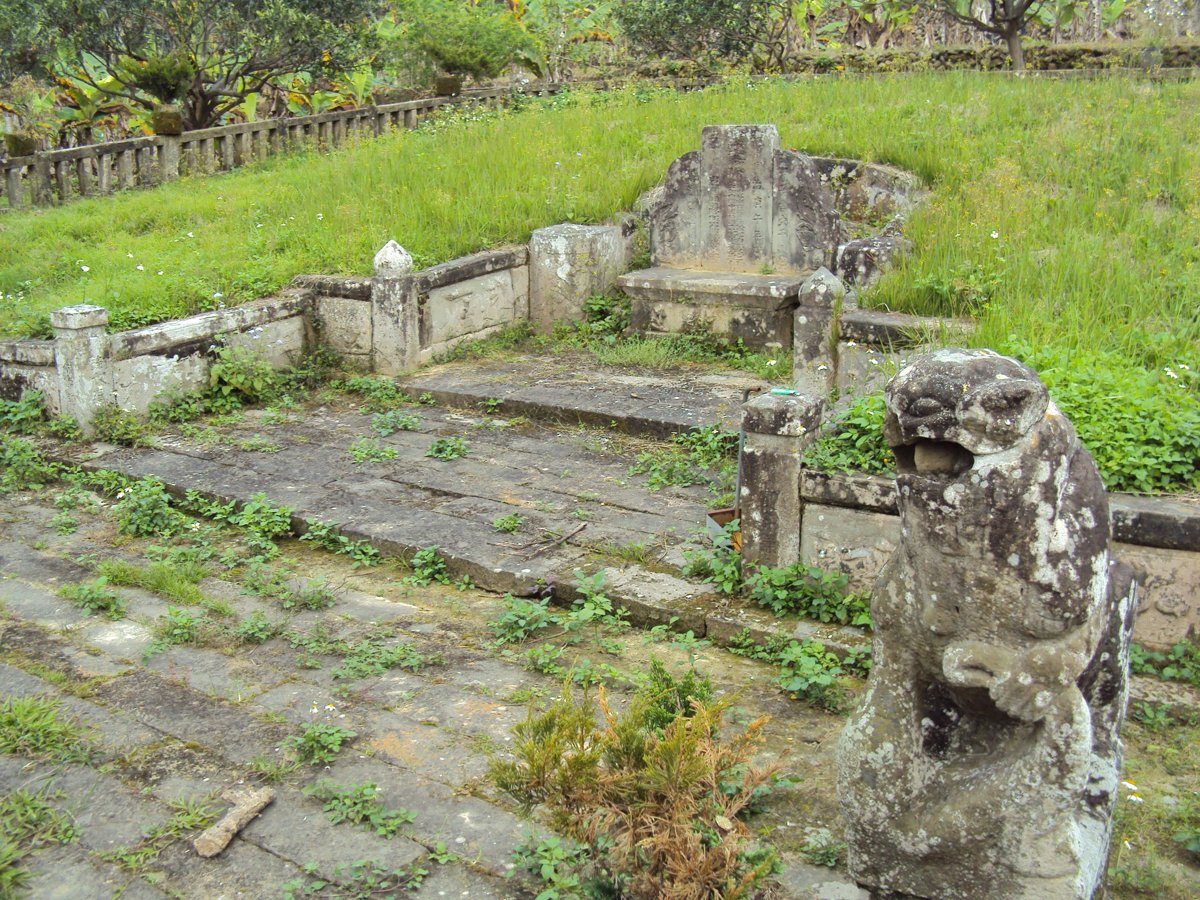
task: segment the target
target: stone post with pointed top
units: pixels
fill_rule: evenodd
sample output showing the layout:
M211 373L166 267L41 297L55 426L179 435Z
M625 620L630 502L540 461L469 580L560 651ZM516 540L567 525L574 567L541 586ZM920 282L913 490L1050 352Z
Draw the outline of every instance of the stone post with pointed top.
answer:
M413 260L410 254L394 240L390 240L374 257L374 277L372 281L372 368L378 374L395 375L416 367L420 347L418 297L412 272Z

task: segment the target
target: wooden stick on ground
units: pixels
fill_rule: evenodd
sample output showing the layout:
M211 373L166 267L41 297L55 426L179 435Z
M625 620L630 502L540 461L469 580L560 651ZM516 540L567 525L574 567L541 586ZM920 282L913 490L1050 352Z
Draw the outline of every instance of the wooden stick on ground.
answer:
M236 834L254 819L276 796L271 788L262 788L257 790L241 791L230 789L223 792L222 797L227 801L235 804L220 821L207 829L194 839L193 846L200 857L211 858L224 850Z

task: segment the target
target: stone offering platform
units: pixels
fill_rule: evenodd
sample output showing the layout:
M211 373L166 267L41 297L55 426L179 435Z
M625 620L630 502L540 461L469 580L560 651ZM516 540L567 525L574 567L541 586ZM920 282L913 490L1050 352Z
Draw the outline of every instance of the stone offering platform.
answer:
M793 312L805 277L719 272L671 268L659 266L626 274L618 277L617 284L632 300L632 328L644 334L663 334L683 332L700 325L718 334L741 340L749 347L791 347L793 331Z

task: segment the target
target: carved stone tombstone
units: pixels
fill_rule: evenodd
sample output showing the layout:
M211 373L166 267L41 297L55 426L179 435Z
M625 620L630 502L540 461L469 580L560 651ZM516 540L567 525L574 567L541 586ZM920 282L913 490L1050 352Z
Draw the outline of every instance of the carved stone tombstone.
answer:
M649 213L651 268L625 274L616 282L632 299L632 328L646 334L671 333L701 329L757 347L788 347L792 341L792 314L804 276L819 267L832 267L843 227L831 193L812 157L780 148L780 137L774 125L722 125L702 129L700 150L685 154L670 164L663 187L656 191Z
M821 180L817 167L807 155L781 149L778 131L773 125L706 126L702 131L701 148L675 159L668 171L663 193L650 216L652 265L735 273L759 273L765 268L780 273L801 274L823 265L830 266L842 229L830 190Z
M871 606L875 625L874 664L869 690L844 730L838 750L838 793L848 832L851 872L858 882L882 895L1009 900L1091 897L1104 873L1121 758L1118 732L1127 699L1128 648L1135 608L1131 571L1110 558L1108 499L1093 461L1032 370L989 351L942 350L920 358L900 372L888 386L885 436L897 455L901 544L881 574Z

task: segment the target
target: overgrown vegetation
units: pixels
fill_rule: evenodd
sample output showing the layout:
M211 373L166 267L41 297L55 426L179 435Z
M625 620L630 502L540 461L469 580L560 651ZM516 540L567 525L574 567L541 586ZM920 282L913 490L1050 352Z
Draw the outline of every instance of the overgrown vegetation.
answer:
M333 762L345 743L357 737L356 733L336 725L318 722L311 722L305 724L300 734L291 736L285 740L283 746L295 755L300 761L315 765L323 765Z
M43 790L35 793L25 789L19 789L0 797L0 896L6 900L22 896L32 874L23 865L24 857L45 846L70 844L78 838L78 830L72 821L56 804L64 798L60 793Z
M731 502L737 468L738 435L715 426L706 426L672 436L671 445L641 452L629 470L631 475L647 475L646 485L652 492L668 486L708 485L714 505L721 506Z
M1011 342L999 348L1032 366L1046 385L1053 401L1074 425L1084 447L1093 455L1108 490L1146 493L1200 490L1200 371L1185 362L1150 371L1129 366L1127 359L1114 353L1071 351L1051 347L1033 348L1027 343ZM805 463L821 471L862 472L889 475L894 469L894 459L883 438L884 404L882 393L861 396L833 422L831 430L805 454Z
M952 280L967 267L999 278L984 306L974 343L992 347L1014 335L1036 346L1114 350L1153 369L1194 359L1200 328L1188 304L1196 292L1195 229L1197 123L1186 113L1194 103L1195 83L1147 83L1117 78L1094 81L1002 80L964 73L875 80L741 83L689 94L657 96L643 89L595 95L582 92L519 112L478 114L454 126L392 135L330 157L272 161L255 170L9 218L0 241L0 293L25 297L0 309L0 328L9 333L43 332L45 312L87 299L109 306L115 329L208 308L266 294L300 272L364 272L403 211L406 246L423 266L502 242L525 240L532 229L557 221L596 222L630 206L637 195L660 180L670 160L696 146L696 122L747 120L778 123L786 147L892 163L918 172L936 191L908 224L917 251L863 301L919 312L958 312L959 291L916 287ZM494 145L508 148L501 156L479 152ZM327 192L311 192L313 180L330 186Z
M1185 639L1174 644L1168 652L1149 651L1135 643L1131 649L1131 668L1134 673L1141 674L1155 675L1164 680L1184 682L1200 688L1200 646L1193 639Z
M543 807L553 826L575 842L571 845L531 844L518 851L518 863L542 875L550 890L584 888L592 895L655 899L666 895L745 897L774 870L776 858L770 849L752 847L750 831L743 820L756 793L769 784L773 770L750 764L766 720L758 719L737 730L723 721L729 702L707 700L703 679L678 682L662 668L619 716L611 710L604 691L578 693L565 684L561 698L542 708L531 706L526 720L513 729L512 757L493 760L489 775L498 787L528 808Z

